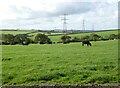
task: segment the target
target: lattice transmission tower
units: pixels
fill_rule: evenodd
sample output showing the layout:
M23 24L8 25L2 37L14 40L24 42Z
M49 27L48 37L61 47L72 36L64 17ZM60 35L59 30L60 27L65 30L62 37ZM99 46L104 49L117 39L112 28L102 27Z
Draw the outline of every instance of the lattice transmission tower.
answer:
M85 20L83 18L83 22L82 27L83 32L85 32Z
M67 31L67 22L65 21L69 20L67 18L67 14L64 14L64 15L63 19L60 20L63 20L63 32L66 33Z

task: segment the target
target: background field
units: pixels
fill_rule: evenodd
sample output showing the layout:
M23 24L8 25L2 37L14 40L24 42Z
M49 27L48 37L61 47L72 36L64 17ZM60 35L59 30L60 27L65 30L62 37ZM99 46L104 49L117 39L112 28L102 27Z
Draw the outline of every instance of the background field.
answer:
M116 40L110 40L112 41L108 41L92 42L92 47L82 46L81 47L81 43L72 43L63 45L63 44L42 45L30 45L26 46L18 45L6 45L8 46L3 45L3 49L2 54L3 55L2 60L2 66L3 74L2 72L3 81L2 79L3 85L31 85L45 83L56 84L54 83L65 84L77 84L102 83L117 83L118 81L118 41Z
M108 30L110 31L102 31L98 32L100 31L94 32L83 33L73 34L67 34L73 38L76 37L80 38L84 36L89 35L93 33L97 34L101 36L109 36L111 34L118 34L118 30L110 30L112 31ZM60 36L50 36L48 37L52 39L52 41L56 41L54 42L59 41L60 41L60 39L62 35L58 35Z
M5 30L0 32L2 32L2 34L13 34L14 35L19 34L23 34L28 33L34 31L32 30Z
M84 36L89 35L93 33L97 34L101 36L109 36L111 34L118 34L118 30L110 30L106 31L101 31L91 32L85 33L71 34L67 34L73 38L76 37L80 38ZM43 33L43 32L42 32L30 33L36 31L34 30L19 30L17 31L2 31L2 34L14 34L12 35L21 34L31 33L29 34L28 35L32 37L33 36L38 33ZM51 36L50 34L49 37L53 42L57 42L61 40L60 39L62 35L62 33L55 33L51 32ZM45 31L44 34L45 33L46 33ZM1 31L0 30L0 32L1 32ZM48 35L48 34L47 33L47 35ZM56 34L56 35L55 36L55 34ZM61 35L60 36L60 34L61 34ZM53 35L53 36L52 37L52 35Z

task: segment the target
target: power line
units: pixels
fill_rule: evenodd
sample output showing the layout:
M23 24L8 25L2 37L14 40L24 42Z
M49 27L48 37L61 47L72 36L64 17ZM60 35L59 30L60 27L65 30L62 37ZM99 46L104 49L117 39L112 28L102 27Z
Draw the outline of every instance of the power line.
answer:
M85 32L85 20L83 18L83 22L82 27L83 32Z
M69 20L67 18L67 14L64 14L64 15L63 19L60 20L63 20L63 32L67 32L67 22L65 21Z
M92 26L92 30L94 33L94 23Z

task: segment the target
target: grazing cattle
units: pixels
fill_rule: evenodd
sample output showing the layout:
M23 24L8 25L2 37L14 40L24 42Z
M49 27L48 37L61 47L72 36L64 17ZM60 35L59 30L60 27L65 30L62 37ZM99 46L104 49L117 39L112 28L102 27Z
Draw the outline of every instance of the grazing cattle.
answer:
M91 46L91 43L87 40L83 41L82 42L82 46L84 46L84 44L87 44L87 46Z

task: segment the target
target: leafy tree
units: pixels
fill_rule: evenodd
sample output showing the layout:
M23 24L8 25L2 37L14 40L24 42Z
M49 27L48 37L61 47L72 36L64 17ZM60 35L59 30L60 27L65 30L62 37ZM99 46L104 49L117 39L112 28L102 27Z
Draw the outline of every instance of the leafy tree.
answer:
M110 41L111 40L117 39L118 36L114 34L111 34L109 37Z
M7 44L5 45L9 44L13 45L14 44L14 40L15 36L11 34L3 34L2 37L2 42L4 42L4 44Z
M48 44L52 44L52 42L50 38L47 38L46 43Z
M77 37L75 37L70 41L75 42L81 42L81 39Z
M101 36L100 40L107 41L105 40L109 40L108 36Z
M22 34L18 34L17 36L16 34L14 41L15 39L15 43L20 44L28 44L32 41L27 37L29 36Z
M93 33L94 34L90 34L90 40L91 40L95 41L100 40L101 36L98 35Z
M66 35L65 35L61 37L62 43L65 44L70 42L71 37Z
M0 34L0 40L2 40L2 38L3 34Z
M81 38L83 40L89 40L90 36L87 35Z
M120 39L120 34L117 34L117 39Z
M39 33L35 35L33 39L34 42L42 44L48 43L49 44L51 42L53 42L48 38L49 37L44 34L41 34Z

